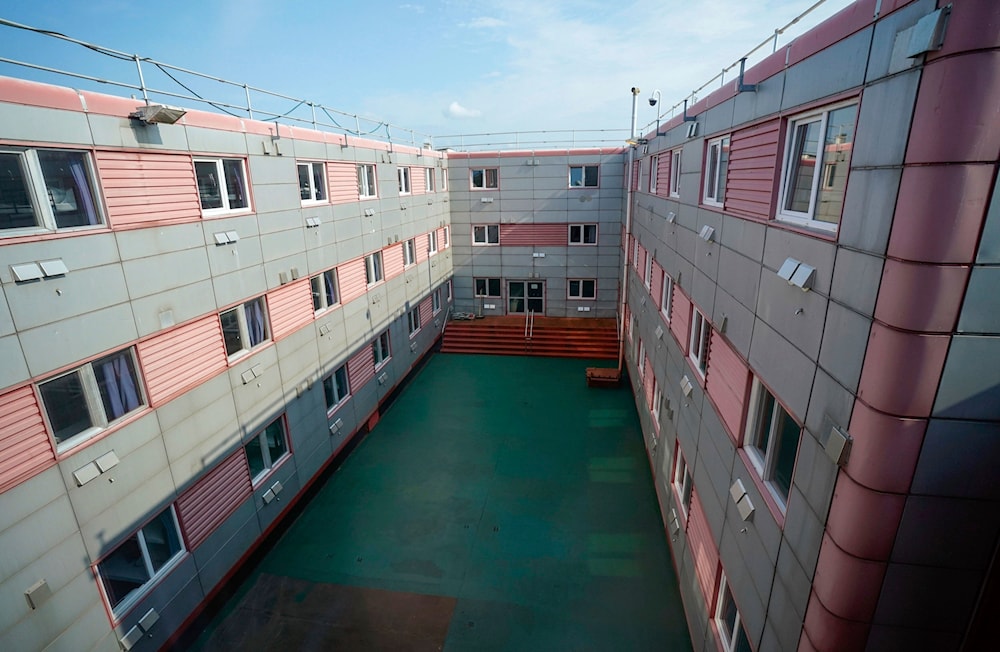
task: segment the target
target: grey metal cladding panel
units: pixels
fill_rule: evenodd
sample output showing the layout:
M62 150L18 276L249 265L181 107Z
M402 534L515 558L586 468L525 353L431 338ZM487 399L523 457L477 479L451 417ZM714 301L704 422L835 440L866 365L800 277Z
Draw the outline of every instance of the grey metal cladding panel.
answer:
M986 333L1000 331L1000 293L996 292L1000 284L1000 268L994 267L973 267L963 304L958 327L958 331L964 333Z
M822 369L818 368L813 386L805 422L805 428L819 441L825 441L828 437L831 428L834 424L847 430L850 420L856 396L850 392L837 382Z
M752 310L756 309L762 268L759 263L745 257L726 247L720 247L718 253L718 286L739 302L745 307Z
M190 149L197 152L206 152L222 154L245 155L249 152L245 133L226 131L219 129L204 128L184 125Z
M361 256L367 252L364 248L364 242L360 233L355 236L348 236L341 234L338 226L338 239L336 243L336 256L340 262L345 262Z
M193 553L203 591L207 594L215 587L250 547L261 533L253 499L248 499L243 503L213 531Z
M1000 177L996 178L992 194L992 199L988 210L976 260L978 264L1000 263Z
M755 319L749 362L752 368L777 395L798 419L805 413L816 367L816 364L798 350L769 325L759 319Z
M86 116L94 144L98 146L132 148L148 150L162 150L185 151L189 149L185 129L180 125L168 125L146 124L129 119L124 116L108 116L89 112ZM137 100L137 106L141 103Z
M901 174L901 169L851 170L839 232L839 243L843 245L879 255L885 254L895 208Z
M776 581L782 583L788 594L789 600L798 610L804 613L810 597L813 571L806 572L802 567L801 563L792 552L786 541L783 540L776 565Z
M1000 420L1000 365L996 364L1000 357L1000 336L956 336L952 339L933 410L933 416L937 417L991 421Z
M721 234L717 234L717 239L722 245L735 251L758 263L763 260L764 246L767 229L764 224L745 219L724 215L722 225Z
M284 399L278 369L276 347L270 346L264 350L245 358L230 368L229 375L238 418L244 430L243 434L244 440L269 423L284 410ZM243 383L242 374L252 368L256 369L256 378L247 384Z
M252 266L232 273L214 276L212 280L217 306L228 306L240 301L261 294L267 290L267 286L263 266ZM275 285L277 285L277 278L275 278Z
M856 392L866 351L871 324L871 320L832 301L828 303L827 319L823 334L822 346L819 359L820 366L851 392Z
M702 273L700 269L695 269L693 273L693 283L692 287L691 298L699 311L704 315L710 317L715 302L716 288L715 281Z
M761 272L761 277L756 315L779 333L812 360L818 360L827 314L828 300L815 292L805 292L799 288L790 284L773 272L765 269ZM797 413L804 415L804 410Z
M114 235L109 232L90 235L80 235L68 238L51 239L27 243L12 243L3 245L4 259L5 263L0 268L0 282L7 284L14 282L9 265L21 262L40 261L58 258L63 260L70 272L117 263L120 259Z
M1000 424L993 422L958 421L931 419L927 429L913 481L912 490L913 494L922 494L992 500L1000 500L1000 478L996 472L1000 462Z
M41 558L68 538L75 538L79 546L79 539L74 537L76 524L69 500L64 496L42 506L36 511L21 520L8 525L0 534L0 542L4 550L4 563L0 571L0 582L5 583L26 568ZM24 587L19 587L21 591L39 578L34 578L25 583Z
M810 507L797 487L793 486L790 492L783 531L782 549L778 555L794 554L795 567L790 569L803 574L801 581L808 583L816 564L823 540L824 524ZM807 589L804 596L799 596L803 601L797 606L802 612L806 609ZM810 569L806 573L801 566Z
M261 228L260 243L263 259L268 262L296 254L305 252L305 232L304 223L296 214L281 213L280 228L278 222L265 218L260 219ZM384 246L384 240L378 246ZM267 226L275 228L265 228Z
M6 297L7 289L0 283L0 337L15 334L15 329L14 324ZM15 286L8 286L13 290ZM4 357L0 357L0 359L7 359Z
M794 603L788 591L780 581L776 581L772 584L768 606L764 633L759 650L797 650L802 630L805 610Z
M982 571L928 567L891 563L887 567L880 597L874 617L875 623L908 627L926 627L926 623L934 623L935 629L956 632L963 631L967 626L970 613L974 610L982 582Z
M990 501L971 500L911 495L907 499L891 556L892 562L947 568L961 568L986 570L992 557L1000 528L1000 504ZM925 535L930 531L936 532L932 538Z
M776 113L780 109L784 86L785 75L783 70L772 77L757 83L757 90L753 92L744 92L736 95L733 116L733 124L737 126L756 119Z
M252 207L259 217L273 213L301 213L301 203L298 185L290 181L289 183L281 184L256 184L252 186L253 192L252 198L253 202ZM303 221L300 217L299 222Z
M715 292L715 303L712 318L713 323L720 329L725 319L725 329L724 334L727 339L744 359L748 360L754 323L754 314L731 296L720 288Z
M852 167L902 165L910 131L911 119L920 78L920 71L915 70L877 83L865 89L857 120L857 126L851 161Z
M202 409L170 430L164 431L163 438L168 460L178 492L182 491L240 445L241 432L231 400L220 401L219 409Z
M145 258L122 262L130 297L137 298L180 287L208 278L211 273L205 248L197 248L161 254Z
M808 102L859 86L864 82L865 71L874 28L869 27L852 35L787 69L781 110L789 110Z
M292 139L295 159L317 159L324 160L328 158L328 147L326 143L302 139ZM339 145L334 149L340 149Z
M112 264L104 266L80 270L57 279L44 279L37 282L13 285L6 288L6 297L14 324L18 330L24 330L86 314L98 309L129 301L121 265Z
M904 47L909 42L909 32L904 31L916 24L918 20L935 9L937 3L933 0L918 0L889 14L878 21L875 26L871 52L869 56L866 82L871 81L885 76L896 70L898 55L894 57L894 52L898 53L901 43ZM920 57L908 63L915 64L920 63Z
M21 348L21 344L16 335L0 336L0 358L4 361L0 368L0 389L20 383L30 378L30 374Z
M151 650L155 646L158 650L173 633L179 629L186 619L204 599L205 595L196 577L197 573L193 557L187 555L139 602L122 623L122 628L126 630L135 624L151 608L156 608L160 619L145 636L144 641L148 641Z
M788 256L812 266L816 269L813 290L818 294L829 295L836 252L836 245L831 242L776 228L769 228L767 232L763 264L771 270L779 270ZM762 279L767 277L767 272L762 272ZM797 287L791 288L800 291Z
M117 243L117 248L122 260L139 259L161 254L202 247L210 243L214 245L214 240L211 231L233 230L234 226L211 229L212 222L196 222L161 227L134 229L115 232L113 236ZM248 235L244 232L240 232L241 237Z
M812 510L821 521L825 522L837 477L839 468L828 457L820 444L810 435L804 433L801 438L793 478L793 486L799 490ZM800 559L804 564L808 560Z
M846 248L838 248L833 275L831 298L861 314L871 316L873 313L882 275L884 259Z
M731 129L734 123L734 112L735 98L731 98L709 109L703 114L704 122L704 134L708 135L725 132ZM728 85L732 88L732 82Z
M34 377L71 364L102 352L114 349L138 338L131 307L126 303L114 306L52 324L21 332L19 336L29 370Z
M719 549L728 584L740 609L741 620L751 640L759 640L762 633L766 611L764 601L769 593L774 570L756 536L742 534L731 526L723 532ZM740 522L735 505L730 501L727 507L728 515L727 522Z
M91 135L86 115L80 111L72 111L25 106L17 104L0 102L0 137L10 138L14 137L21 141L45 143L91 145Z
M320 364L315 330L311 328L302 328L276 343L279 369L286 391L294 392L300 390L303 383L308 385L315 375Z
M80 525L81 535L91 559L99 559L108 553L121 542L122 538L132 532L147 519L153 516L171 502L175 495L175 489L169 469L164 466L162 470L154 474L147 471L145 482L138 483L131 492L123 494L106 510ZM157 444L146 444L151 447ZM96 483L104 482L98 479Z
M215 277L263 265L263 254L261 250L260 238L253 235L245 237L241 234L238 243L216 246L214 243L207 248L207 255L212 276Z
M300 490L300 485L295 464L295 457L287 460L262 482L254 493L254 498L257 509L257 516L261 531L266 530L275 520L288 503ZM280 482L284 488L277 500L265 505L260 497L276 482Z
M4 650L37 650L74 652L81 649L89 649L101 631L105 632L109 629L107 612L98 596L99 592L92 574L87 572L78 575L67 585L47 601L42 609L34 611L0 634L0 643ZM90 635L90 639L67 639L67 633L77 630L75 626L86 620L86 627L80 630L80 636ZM95 611L99 611L103 625L94 625ZM15 597L21 598L21 608L26 609L23 597L15 592ZM109 641L114 647L119 649L116 640Z

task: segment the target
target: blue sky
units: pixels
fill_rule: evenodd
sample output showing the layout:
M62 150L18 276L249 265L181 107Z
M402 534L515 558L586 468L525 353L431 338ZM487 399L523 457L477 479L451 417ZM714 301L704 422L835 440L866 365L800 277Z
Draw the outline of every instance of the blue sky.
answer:
M166 3L129 0L34 0L30 2L0 2L1 18L61 33L85 41L322 104L431 135L538 130L629 128L632 85L643 89L638 125L648 125L657 115L645 100L654 88L662 92L660 107L670 107L813 4L815 0L625 0L619 1L504 0L494 3L442 0L343 2L292 0L176 0L170 10ZM135 84L135 64L100 55L81 47L0 26L0 56ZM121 94L129 91L58 78L0 63L0 75L22 77ZM829 0L778 41L783 43L847 5L851 0ZM243 96L206 81L181 78L200 94L223 101L241 101ZM148 86L184 92L148 64L144 68ZM261 107L282 113L295 105L284 100L268 106L260 98ZM189 101L172 100L175 105L198 106ZM302 106L295 115L306 117L309 111Z

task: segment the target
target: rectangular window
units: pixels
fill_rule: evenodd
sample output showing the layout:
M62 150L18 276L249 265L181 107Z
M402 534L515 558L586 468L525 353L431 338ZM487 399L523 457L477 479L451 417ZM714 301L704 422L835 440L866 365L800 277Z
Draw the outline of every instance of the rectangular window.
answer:
M300 198L303 203L325 202L327 198L327 190L325 170L325 163L319 162L299 162L297 166L300 191Z
M682 152L681 148L671 151L670 185L669 193L671 197L679 197L681 168Z
M599 167L596 165L588 165L584 166L570 166L569 171L569 185L571 188L582 187L598 187L599 183Z
M334 373L323 380L324 394L328 413L332 412L350 396L346 365L341 365Z
M571 224L569 227L569 245L593 245L597 243L597 224Z
M435 188L435 178L436 168L426 168L425 173L425 191L429 193L434 192Z
M706 159L704 187L704 203L719 206L724 204L730 142L730 138L727 136L709 141Z
M648 183L648 189L650 194L655 194L657 190L657 177L659 161L659 155L654 155L650 157L650 165Z
M785 221L830 231L836 231L841 216L848 169L852 150L857 108L856 103L821 110L791 119L788 126L782 176L781 202L778 218Z
M288 447L282 418L280 417L272 422L263 430L255 435L243 446L247 459L251 478L254 485L258 482L272 470L288 453Z
M375 367L377 368L386 363L391 356L389 334L388 330L380 334L373 343L373 354Z
M673 287L674 283L672 278L665 272L663 272L663 280L661 292L661 312L666 322L670 323Z
M263 298L259 297L220 314L220 318L227 355L231 359L244 354L250 350L268 340L269 334Z
M644 279L644 284L647 290L651 289L652 271L652 263L653 259L652 252L648 252L645 258Z
M403 249L404 257L404 266L410 266L416 263L415 251L416 247L415 243L415 239L410 239L405 241Z
M672 485L677 495L678 502L682 512L686 517L689 511L691 503L693 488L693 482L692 475L679 445L676 450L676 455Z
M451 302L452 300L452 281L448 280L445 285L446 289L446 301Z
M397 169L398 175L398 183L400 195L407 195L411 193L410 176L410 167L400 167Z
M433 255L438 252L437 231L431 231L428 235L428 251L429 255Z
M639 346L636 355L636 360L637 374L640 379L644 378L645 372L645 368L644 361L646 356L645 343L639 338Z
M244 159L196 159L194 163L197 183L203 213L207 215L248 209L250 205Z
M498 168L481 168L470 170L470 183L472 189L498 189Z
M0 231L20 229L65 229L101 225L103 221L95 191L96 185L89 153L77 151L41 149L5 150L0 150Z
M657 430L659 430L660 413L662 400L662 394L661 389L655 377L653 378L653 393L652 404L650 408L653 418L654 424Z
M375 165L371 164L359 164L357 168L358 176L359 197L363 198L373 198L377 196Z
M760 381L755 377L752 391L751 406L744 445L747 454L757 472L771 492L783 512L788 500L801 432L801 428Z
M440 176L440 191L447 191L448 187L448 175L446 169L442 169L442 172Z
M338 298L336 284L336 271L332 269L324 272L310 279L314 311L319 312L338 303Z
M173 507L169 506L117 546L113 551L97 564L97 570L105 596L115 617L119 617L139 600L140 596L171 568L184 551Z
M384 277L382 256L382 252L375 252L365 257L366 283L370 286L382 281Z
M741 617L724 573L721 573L719 595L715 613L715 620L723 647L726 652L752 652L748 637L741 621Z
M59 451L81 442L146 404L135 362L133 350L129 348L101 358L39 384L39 390L46 415Z
M568 299L596 299L596 279L570 279L568 282Z
M499 225L473 225L473 246L499 245Z
M708 350L711 328L710 322L705 317L699 310L695 308L693 314L689 346L689 355L700 375L704 377L707 370Z
M474 278L475 290L475 295L479 297L501 298L501 279L497 278Z
M450 228L446 225L443 229L443 248L448 248L450 245Z
M408 329L409 336L412 338L419 331L421 327L419 311L419 308L415 308L407 313Z
M436 313L440 312L442 306L441 299L441 289L437 288L432 295L432 313L436 314Z

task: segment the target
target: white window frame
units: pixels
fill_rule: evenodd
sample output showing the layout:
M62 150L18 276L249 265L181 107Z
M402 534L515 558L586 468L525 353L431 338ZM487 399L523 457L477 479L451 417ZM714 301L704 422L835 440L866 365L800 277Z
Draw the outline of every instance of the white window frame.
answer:
M650 194L656 194L657 188L657 180L659 160L659 154L655 154L650 157L650 166L648 182L648 190Z
M432 256L438 253L437 232L432 230L427 234L428 242L428 255Z
M783 514L787 507L788 496L774 480L783 435L782 420L786 419L798 428L798 436L795 442L795 453L792 470L789 476L789 493L791 488L791 477L794 473L794 464L797 459L798 448L801 441L801 427L768 389L755 375L753 381L750 405L743 446L754 469L769 491ZM762 427L767 424L767 433ZM769 409L766 408L767 402L771 404Z
M661 292L661 313L665 321L669 324L671 319L672 300L674 285L672 277L664 271Z
M373 164L358 164L357 168L358 172L358 187L360 199L369 199L377 197L377 185L376 166Z
M653 417L653 422L658 432L660 425L660 418L662 398L662 390L654 374L653 383L653 390L652 405L650 406L650 410Z
M637 351L636 360L637 374L640 379L644 379L645 373L645 365L644 363L646 356L645 342L639 337L639 346Z
M251 478L253 487L257 486L268 476L286 459L290 456L291 452L287 429L283 417L280 416L270 422L251 437L243 445L244 455L247 456L249 469L249 456L246 449L255 439L258 443L262 454L263 468L256 475ZM272 459L270 450L267 444L266 435L268 428L277 423L281 433L283 451L276 459Z
M599 165L594 164L590 165L569 165L568 188L598 188L600 184L600 178ZM587 171L589 167L595 170L595 182L591 184L587 184ZM578 185L573 183L573 176L574 170L579 170L580 177Z
M249 300L243 303L220 312L220 325L224 315L232 312L236 313L240 340L244 348L231 352L227 351L227 358L230 363L246 355L270 341L271 335L268 311L264 297L260 296ZM246 316L245 306L256 302L260 303L263 319L264 334L259 342L251 344L250 331ZM223 328L223 336L225 345L225 332Z
M350 383L346 365L341 365L331 374L325 377L323 381L324 389L324 398L327 403L327 415L331 415L350 398L351 394L350 389ZM344 390L343 395L338 389L337 377L342 375ZM332 396L334 403L329 403Z
M199 186L199 199L203 216L209 216L233 213L241 213L253 211L248 180L246 159L237 157L221 157L219 158L194 158L196 183L198 179L197 170L197 163L213 163L216 169L215 173L218 179L217 183L219 188L221 207L213 208L204 208L202 204L201 192ZM246 206L233 207L230 202L228 185L223 166L226 161L239 162L240 173L244 189Z
M45 379L37 384L42 409L57 452L60 453L80 445L101 432L141 410L148 405L140 369L133 346L113 352L70 370ZM56 434L46 397L45 385L72 375L77 375L82 400L90 422L89 426L60 440L56 439ZM138 402L137 406L115 418L111 417L104 405L98 371L94 365L123 355L127 357L134 382L135 398ZM70 399L60 398L60 403L65 404ZM53 412L57 406L52 406Z
M439 313L442 307L441 294L441 289L437 288L432 294L432 314L436 314Z
M720 207L724 205L726 184L728 177L728 151L730 144L730 136L728 135L710 140L707 145L705 161L703 204ZM716 167L713 175L713 152L717 152L715 160ZM725 161L723 165L723 156L725 152Z
M444 192L448 190L448 178L447 169L441 168L442 173L440 176L440 191Z
M366 274L366 283L369 288L383 281L384 279L384 271L383 260L381 250L367 255L364 258Z
M597 279L593 278L581 278L577 279L567 279L567 298L573 300L596 300L597 290ZM591 283L592 292L588 295L585 290L585 284ZM573 283L577 284L577 291L574 295L573 288Z
M597 223L582 223L580 224L572 224L568 225L568 244L571 246L597 246L599 235L599 228ZM588 236L592 232L592 241L589 241Z
M446 225L443 229L443 248L448 248L450 245L450 228Z
M676 494L678 506L686 519L689 513L693 494L693 475L687 463L679 444L676 448L676 455L672 480L672 486Z
M497 246L500 244L499 239L499 224L477 224L472 227L472 236L473 246Z
M391 358L391 345L389 331L385 330L372 342L373 358L376 370L384 366Z
M449 279L445 284L446 289L446 293L445 297L446 301L450 303L452 300L453 295L452 292L452 281Z
M421 324L420 320L419 307L417 307L407 312L408 335L411 340L421 329Z
M470 169L470 174L469 181L471 190L496 190L499 186L499 168L495 167L489 167L485 168L474 168ZM476 186L476 172L480 173L481 183Z
M107 226L98 191L99 187L91 154L88 151L56 148L12 148L0 147L0 154L16 157L20 174L29 203L34 224L25 226L0 229L0 237L23 235L32 233L56 231L64 232L100 228ZM66 193L67 189L51 188L45 178L38 152L52 152L82 155L84 166L84 178L87 184L86 190L96 218L97 223L74 226L58 226L59 206L65 203L70 198L60 201L56 193ZM72 199L74 207L84 200L73 192Z
M313 300L314 314L319 314L334 306L339 305L339 290L337 286L337 278L336 269L331 269L323 272L310 278L310 284ZM328 296L327 288L323 278L329 276L334 297Z
M432 167L425 168L425 192L429 193L433 193L435 190L435 180L436 168Z
M318 161L297 161L297 169L298 179L300 186L300 201L304 205L329 203L329 195L328 186L326 180L326 164ZM308 180L308 186L302 186L301 172L302 168L306 168ZM308 190L310 197L302 197L303 190ZM317 188L317 170L321 187Z
M647 252L645 259L644 280L644 284L647 290L651 290L652 272L652 267L653 257L651 252Z
M704 378L707 371L709 342L711 335L711 323L699 309L693 307L689 346L689 357L698 373Z
M132 608L167 574L174 568L187 551L184 542L173 505L169 505L155 516L120 541L118 545L94 565L104 599L110 609L115 623ZM149 576L142 584L125 595L118 604L112 605L105 583L110 571L114 570L108 563L114 554L135 536L141 557L132 563L137 567L136 562L141 562L142 570ZM169 511L169 522L173 529L174 538L179 549L158 568L154 569L148 547L147 536L144 530L159 519L164 513ZM134 568L124 568L120 571L135 573ZM136 577L127 578L136 581Z
M841 215L835 223L815 219L818 193L823 180L826 163L826 135L830 113L837 110L853 106L855 110L851 138L852 148L856 134L858 114L858 104L856 99L822 107L790 117L787 122L785 148L782 161L778 207L776 216L778 220L828 232L837 233ZM796 144L796 126L807 123L818 122L820 139L818 143L810 191L809 209L804 212L785 209L789 191L789 176L792 171L791 158ZM847 160L837 162L842 163L845 171L849 169L850 155ZM840 199L842 204L845 195L841 195Z
M721 572L718 596L713 616L722 645L725 652L737 652L741 631L749 646L749 638L743 625L742 617L733 595L728 586L728 581L724 572ZM732 603L735 611L735 617L731 632L729 623L725 619L724 610L726 606L726 598L727 594Z
M680 196L680 183L682 154L682 150L678 148L671 151L671 170L669 196L675 198Z
M399 193L402 196L411 195L411 183L410 168L407 166L401 166L397 168Z
M404 267L410 267L416 263L416 249L415 238L412 238L405 241L403 247Z
M474 280L474 292L476 297L495 298L499 299L502 298L502 283L500 278L492 277L476 277ZM497 294L489 294L490 291L491 281L496 281ZM483 294L478 294L478 286L481 280L482 281L487 293Z

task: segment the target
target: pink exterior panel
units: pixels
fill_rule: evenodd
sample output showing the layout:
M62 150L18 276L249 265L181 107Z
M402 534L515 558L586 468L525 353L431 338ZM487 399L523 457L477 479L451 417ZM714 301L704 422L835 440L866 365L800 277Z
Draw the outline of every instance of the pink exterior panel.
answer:
M395 277L403 273L404 269L404 264L403 243L398 243L382 250L385 278L388 279ZM420 242L418 237L417 243Z
M946 37L941 50L929 52L925 57L928 62L962 52L1000 48L1000 4L993 0L963 0L954 3L948 21Z
M725 203L726 209L738 214L767 220L771 214L771 205L775 182L775 170L780 168L778 157L778 147L780 120L774 119L747 129L734 132L731 137L731 142Z
M877 322L873 322L858 391L858 398L879 411L905 417L925 417L930 414L950 342L950 337L946 335L930 335L901 332Z
M970 271L967 266L946 266L911 263L890 258L885 261L874 319L903 330L946 333L952 331L956 326Z
M417 236L416 237L416 260L419 264L425 261L429 258L429 247L430 243L428 234L422 234Z
M267 295L267 305L273 340L277 341L312 321L314 316L310 283L309 278L303 278L270 291Z
M410 167L411 181L411 194L416 195L426 194L426 168L413 166L415 167Z
M632 336L631 330L629 326L631 319L631 311L628 305L626 305L624 311L624 316L623 320L625 325L625 334L629 341L632 341Z
M659 153L658 163L656 173L656 194L659 196L669 196L671 156L671 150L666 150Z
M433 316L433 309L432 298L428 295L419 305L419 313L422 327L428 327L432 324Z
M672 297L673 304L671 312L670 330L678 341L682 352L686 355L688 351L688 332L691 315L691 302L679 287L675 286Z
M142 152L138 153L98 151L95 156L111 224L118 229L192 221L201 219L201 209L192 158L187 155Z
M750 377L749 368L719 332L713 330L711 334L710 349L711 353L706 375L707 390L728 433L734 442L738 442L742 434L744 409L749 389Z
M647 250L640 243L637 248L637 254L635 262L635 268L640 277L644 281L643 276L645 272L646 258L648 254Z
M837 483L827 522L827 534L841 551L858 558L876 561L887 561L891 553L899 523L906 501L905 495L873 491L856 483L846 474L841 474Z
M156 335L137 344L137 354L146 383L150 406L156 407L225 370L228 365L219 316L212 314L182 326Z
M51 441L47 433L40 406L32 385L28 385L0 395L0 449L4 453L0 460L0 494L52 466L55 462L55 455Z
M864 650L867 642L870 627L868 623L851 621L837 616L826 609L814 591L810 596L805 618L803 633L799 645L799 652L843 652L849 650Z
M904 493L909 491L919 456L927 423L925 419L909 419L884 414L873 409L860 400L855 400L849 430L853 438L852 448L845 471L856 482L877 491Z
M875 13L876 0L857 0L857 1L792 41L788 46L787 66L793 65L812 55L817 53L839 41L871 24Z
M252 494L252 486L246 456L241 447L220 463L196 483L179 496L175 504L178 518L188 550L194 550L231 514Z
M505 223L500 225L500 242L505 246L566 246L568 242L568 224L551 224L529 223L523 224Z
M647 356L645 356L644 365L643 385L647 405L652 411L653 405L654 381L655 377L652 364Z
M72 89L29 81L3 77L0 80L0 98L4 102L56 109L61 109L81 112L83 108L79 94Z
M657 309L661 309L662 293L664 280L663 275L663 269L658 262L654 260L652 263L652 278L650 292L653 303L656 305Z
M887 252L890 257L913 261L958 264L971 264L974 259L979 236L993 183L994 165L914 166L905 168L901 179L893 227ZM950 139L927 138L920 140L938 141Z
M359 197L357 164L349 162L327 162L327 173L329 189L329 195L331 203L336 204L348 203L358 201Z
M691 500L687 533L691 553L695 563L695 570L698 583L702 591L706 606L711 610L713 598L715 597L715 583L719 560L719 554L705 516L698 492L694 490Z
M348 361L348 369L349 385L352 393L356 393L370 380L374 377L374 361L372 345L366 345Z
M441 249L445 249L450 247L450 241L445 242L445 234L446 228L442 227L436 230L437 240Z
M345 304L365 294L367 287L365 268L365 263L363 258L357 258L343 264L338 267L338 280L340 284L340 295L341 302Z
M844 619L870 623L880 594L886 563L860 559L840 549L830 538L828 534L824 534L813 582L814 597L818 598L830 613Z

